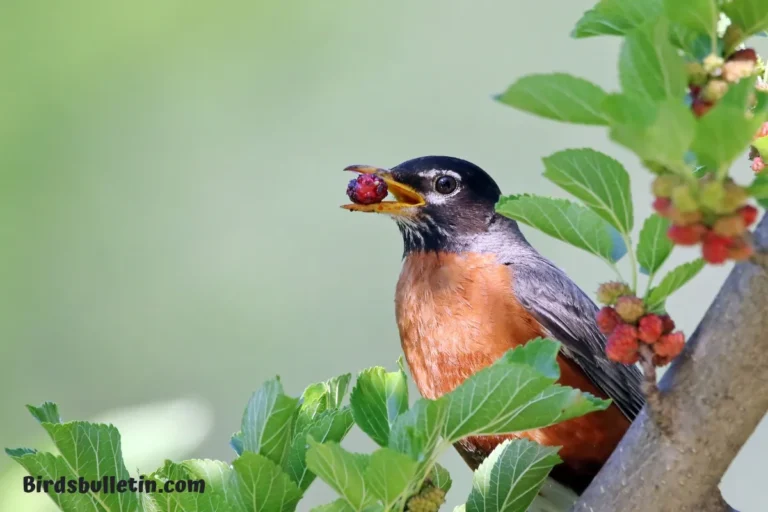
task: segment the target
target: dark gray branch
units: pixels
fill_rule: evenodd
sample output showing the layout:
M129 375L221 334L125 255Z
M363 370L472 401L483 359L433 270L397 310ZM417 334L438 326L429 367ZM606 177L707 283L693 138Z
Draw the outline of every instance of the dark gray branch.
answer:
M750 262L737 264L688 343L683 354L675 360L660 382L662 412L673 425L668 434L663 434L644 408L612 456L572 510L578 512L698 512L730 510L721 497L718 486L729 465L768 410L768 271L759 257ZM768 246L768 218L764 218L757 228L754 241L759 251L765 251Z

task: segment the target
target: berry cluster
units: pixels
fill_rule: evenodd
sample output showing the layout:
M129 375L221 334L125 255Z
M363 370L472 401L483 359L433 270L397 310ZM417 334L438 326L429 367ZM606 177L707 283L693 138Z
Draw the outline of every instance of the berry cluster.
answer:
M725 60L714 54L709 55L702 63L692 62L688 64L689 89L691 100L691 108L694 114L698 117L705 115L727 92L730 84L738 82L742 79L760 72L762 65L754 49L744 48L734 52Z
M596 321L599 329L607 336L606 355L613 361L624 364L634 364L639 361L641 343L649 345L653 351L652 363L656 366L668 365L683 349L685 342L684 334L679 331L674 332L675 322L667 315L659 315L647 312L644 302L633 294L631 290L626 284L618 282L609 282L601 285L598 291L598 300L605 306L597 312Z
M446 493L442 489L426 484L418 494L411 497L407 502L405 510L407 512L437 512L444 503Z
M362 174L349 182L347 189L347 195L354 203L365 205L379 203L387 196L388 190L387 184L380 177L370 174Z
M749 197L747 190L729 179L722 181L716 180L709 174L696 181L689 182L677 175L663 174L654 181L652 189L655 199L653 206L658 214L670 220L672 224L669 229L667 235L677 245L690 246L702 244L702 256L709 263L720 264L730 259L738 261L748 259L754 250L747 236L747 229L756 221L758 212L754 206L746 204Z

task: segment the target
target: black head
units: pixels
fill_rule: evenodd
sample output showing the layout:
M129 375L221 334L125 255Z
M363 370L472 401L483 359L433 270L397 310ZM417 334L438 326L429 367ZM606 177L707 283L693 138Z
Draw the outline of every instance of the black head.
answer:
M459 251L488 231L503 218L495 214L495 206L500 196L500 189L493 179L481 168L467 161L457 158L442 156L427 156L406 161L388 170L365 166L351 166L346 169L362 173L373 173L383 178L396 200L372 205L345 205L346 209L390 214L398 225L403 236L406 252L417 250Z

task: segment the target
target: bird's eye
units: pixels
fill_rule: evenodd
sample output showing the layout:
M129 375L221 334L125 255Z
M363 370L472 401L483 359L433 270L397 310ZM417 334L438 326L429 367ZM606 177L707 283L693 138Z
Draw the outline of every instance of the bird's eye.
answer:
M435 182L435 189L438 193L446 195L450 194L456 190L457 186L457 181L453 176L444 175L437 178Z

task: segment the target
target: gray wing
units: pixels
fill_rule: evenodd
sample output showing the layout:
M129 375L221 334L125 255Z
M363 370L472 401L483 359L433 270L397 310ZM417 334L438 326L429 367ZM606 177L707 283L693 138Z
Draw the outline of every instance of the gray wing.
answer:
M537 255L529 261L517 262L509 264L513 268L515 293L522 306L536 318L548 332L550 336L563 344L562 353L578 364L593 383L605 392L614 402L627 418L633 420L645 403L641 388L642 375L637 367L615 363L607 359L604 350L606 339L596 326L595 318L598 308L586 294L559 269L546 259Z

